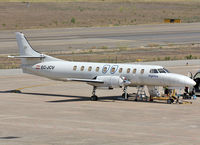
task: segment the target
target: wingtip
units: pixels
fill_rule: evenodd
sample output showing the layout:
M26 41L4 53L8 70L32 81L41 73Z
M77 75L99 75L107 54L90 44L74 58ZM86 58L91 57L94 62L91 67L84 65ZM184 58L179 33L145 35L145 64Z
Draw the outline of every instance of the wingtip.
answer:
M14 58L14 56L8 56L8 58Z

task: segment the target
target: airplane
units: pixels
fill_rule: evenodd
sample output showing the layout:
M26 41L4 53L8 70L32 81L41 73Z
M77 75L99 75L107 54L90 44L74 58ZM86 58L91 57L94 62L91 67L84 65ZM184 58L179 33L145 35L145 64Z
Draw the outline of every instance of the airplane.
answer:
M147 86L150 91L154 90L156 86L171 87L178 87L182 88L187 87L192 87L196 85L196 82L190 78L186 76L169 72L168 70L161 66L153 65L126 64L120 63L103 63L87 62L83 62L67 61L52 57L38 52L33 49L26 38L22 32L16 32L16 38L19 49L20 55L18 56L8 56L8 57L21 59L21 67L24 73L40 76L55 80L64 81L73 81L84 82L88 84L93 86L93 89L91 99L92 101L96 101L99 99L96 95L96 89L106 89L123 88L123 92L122 97L126 99L129 95L127 92L127 87L143 86Z

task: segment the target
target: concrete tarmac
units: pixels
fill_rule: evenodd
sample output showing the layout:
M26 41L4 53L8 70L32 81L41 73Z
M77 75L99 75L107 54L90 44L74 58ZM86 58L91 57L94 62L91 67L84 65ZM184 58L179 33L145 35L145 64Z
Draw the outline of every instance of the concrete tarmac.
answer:
M16 43L15 36L14 32L19 31L24 33L27 37L34 49L43 52L69 51L73 51L75 49L102 48L109 48L138 47L150 45L154 44L163 45L172 44L195 43L199 43L200 33L200 23L183 23L181 24L162 24L142 25L138 25L115 27L104 27L82 28L62 28L52 29L30 30L23 30L1 31L0 36L0 54L7 54L18 53L18 48Z
M26 74L22 74L19 70L14 71L2 70L0 74L0 144L5 145L80 145L137 145L175 145L179 144L184 145L200 145L200 140L199 136L200 130L200 99L192 100L193 104L173 104L140 102L118 100L115 98L122 94L122 89L108 90L97 90L97 95L101 98L96 102L90 101L92 87L84 83L72 82L59 82L36 76ZM195 72L199 69L199 65L184 65L167 67L170 71L185 74L189 71ZM22 93L9 93L9 90L22 88ZM136 90L133 88L128 88L129 93Z

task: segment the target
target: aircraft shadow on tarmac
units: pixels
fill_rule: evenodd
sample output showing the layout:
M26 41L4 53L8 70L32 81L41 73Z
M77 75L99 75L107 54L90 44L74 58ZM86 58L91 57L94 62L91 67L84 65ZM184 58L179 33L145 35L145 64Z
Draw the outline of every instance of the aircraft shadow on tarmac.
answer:
M5 91L0 91L0 93L17 93L21 94L34 95L44 96L59 97L69 98L67 99L48 101L45 102L52 103L57 103L68 102L85 101L90 101L90 97L82 96L66 95L56 94L40 93L24 92L16 92L12 90L9 90ZM102 102L121 101L128 101L135 102L134 100L125 100L119 96L103 96L98 98L98 101ZM144 101L138 101L136 102L148 103L153 103L166 104L166 102L156 102L152 101L154 102ZM70 98L73 98L74 99L71 99Z
M40 93L24 92L16 92L12 90L9 90L5 91L0 91L0 93L16 93L23 94L32 95L47 96L56 97L60 97L68 98L70 99L59 100L47 101L45 102L54 103L68 102L83 101L90 101L90 97L82 96L66 95L56 94ZM103 97L99 97L99 100L97 101L105 101L106 103L106 100L113 100L113 101L118 99L121 96L105 96ZM74 98L72 99L69 98Z
M13 136L6 136L4 137L0 137L0 141L2 139L16 139L21 137Z
M38 93L31 93L23 92L22 94L37 95L46 96L61 97L65 97L69 99L60 100L47 101L45 102L54 103L68 102L83 101L90 101L90 97L82 96L66 95L54 94ZM99 97L99 101L112 100L114 101L115 100L120 96L108 96L106 97ZM71 99L70 98L72 98L74 99Z

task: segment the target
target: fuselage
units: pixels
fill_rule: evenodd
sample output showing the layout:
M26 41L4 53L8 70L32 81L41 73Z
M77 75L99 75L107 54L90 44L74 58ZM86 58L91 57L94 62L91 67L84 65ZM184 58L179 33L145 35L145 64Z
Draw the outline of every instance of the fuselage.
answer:
M161 66L151 65L124 64L118 63L101 63L79 62L63 61L65 60L61 61L50 61L38 63L32 66L29 66L23 67L24 72L49 78L51 79L64 81L68 78L92 79L93 79L98 76L118 76L123 77L132 83L129 86L141 85L156 86L181 87L187 87L194 86L195 82L191 79L183 75L176 74L172 73L169 73L166 69Z

